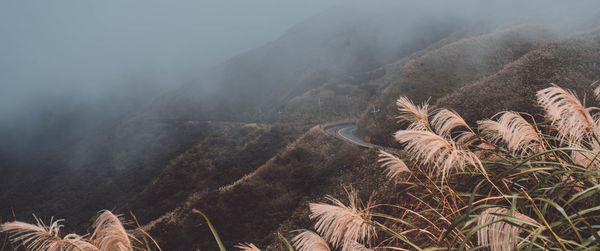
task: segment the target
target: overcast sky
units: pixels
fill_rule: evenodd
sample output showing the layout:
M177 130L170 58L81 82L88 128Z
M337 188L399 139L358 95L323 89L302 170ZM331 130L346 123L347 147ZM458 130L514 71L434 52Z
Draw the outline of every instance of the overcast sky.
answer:
M258 46L276 38L292 26L328 8L341 0L121 0L0 0L0 117L10 111L14 112L32 105L41 105L43 100L72 95L103 95L106 91L132 79L139 79L157 84L177 84L195 77L202 70L219 63L239 53Z

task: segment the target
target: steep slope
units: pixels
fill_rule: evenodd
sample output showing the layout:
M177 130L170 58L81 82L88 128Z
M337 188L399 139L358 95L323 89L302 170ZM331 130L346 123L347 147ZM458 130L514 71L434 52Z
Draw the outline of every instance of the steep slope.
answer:
M308 201L316 200L327 194L337 194L343 191L339 185L352 185L356 188L362 188L366 191L373 191L383 180L383 173L375 165L375 150L370 152L338 140L328 135L317 126L284 149L254 172L229 185L210 191L202 190L191 196L177 208L147 226L154 235L158 237L162 246L172 250L196 249L209 250L216 248L216 243L200 216L192 213L191 209L196 208L206 213L218 230L227 247L231 247L238 242L249 241L261 246L271 244L275 238L275 233L281 223L291 218L295 220L306 220L293 215L300 208L305 208Z
M505 110L515 110L533 113L540 111L535 102L535 92L553 83L565 88L574 90L591 105L598 104L592 97L583 95L592 93L591 84L600 78L600 30L596 29L585 33L579 33L532 51L511 63L506 65L503 69L492 75L470 85L466 86L439 100L438 106L454 108L468 120L473 122L477 119L491 117L496 113Z
M132 209L140 219L154 219L167 212L172 210L194 193L201 191L210 191L233 182L252 172L287 145L292 142L306 130L306 126L285 124L272 125L264 124L232 124L223 129L209 135L192 147L172 160L170 164L147 186L145 190L134 198L126 207ZM160 204L156 205L155 200L161 200Z
M395 100L401 96L407 96L417 103L427 101L434 102L439 98L503 68L503 66L540 47L550 42L553 38L552 33L538 28L527 26L519 26L457 41L436 49L397 65L395 70L384 77L387 81L387 87L373 101L370 106L374 106L376 113L369 109L363 113L359 122L359 127L362 133L371 137L376 142L387 145L395 145L390 135L399 128L394 117L396 109Z
M244 121L271 120L277 118L290 100L324 84L330 80L345 76L352 77L375 69L386 63L395 61L444 38L464 26L464 21L432 18L425 21L416 18L405 5L391 1L380 1L378 5L346 4L332 9L294 27L279 38L260 47L240 55L211 70L209 74L196 82L188 84L164 97L151 108L160 112L156 115L166 118L182 118L194 120L225 120Z
M298 25L276 40L231 59L213 69L198 80L149 102L150 104L90 128L65 142L51 141L48 148L24 153L29 160L25 165L7 156L3 158L13 162L2 168L5 181L0 186L0 216L10 216L12 207L22 218L34 213L68 218L72 227L84 227L89 219L98 209L119 207L140 192L175 158L188 150L209 135L213 135L228 125L244 122L260 122L307 123L307 128L320 122L343 117L357 117L380 84L364 84L371 74L376 77L382 64L392 62L441 40L465 26L463 21L437 18L431 13L432 18L425 22L403 7L407 4L381 0L381 4L369 6L342 4ZM306 104L316 104L313 94L324 94L322 109L311 110ZM242 168L249 173L257 165ZM66 132L77 129L57 126ZM363 101L357 103L347 102L346 98ZM237 149L226 154L238 154ZM104 111L84 110L89 113ZM58 140L66 139L58 136Z

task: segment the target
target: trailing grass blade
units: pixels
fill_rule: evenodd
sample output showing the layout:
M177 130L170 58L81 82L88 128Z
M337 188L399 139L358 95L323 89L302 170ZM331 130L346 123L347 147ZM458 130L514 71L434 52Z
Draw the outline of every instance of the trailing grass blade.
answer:
M214 237L219 247L220 251L226 251L226 250L216 230L208 218L204 213L199 210L196 209L192 209L192 212L199 214L205 219Z

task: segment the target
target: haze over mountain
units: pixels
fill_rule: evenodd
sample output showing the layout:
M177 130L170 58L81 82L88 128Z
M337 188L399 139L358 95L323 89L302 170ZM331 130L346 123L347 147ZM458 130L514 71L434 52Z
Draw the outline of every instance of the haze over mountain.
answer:
M0 42L0 77L0 124L4 132L25 134L14 140L2 140L13 151L19 143L29 150L35 146L28 145L31 140L38 142L44 127L66 127L65 118L80 127L132 112L162 92L203 76L203 72L237 54L261 45L276 38L291 26L325 9L337 1L305 1L301 3L263 0L251 3L240 1L234 4L217 1L179 1L175 2L153 1L80 1L61 0L57 1L3 1L0 5L0 33L3 38Z
M0 216L9 217L12 208L23 218L32 213L68 218L70 227L80 230L94 213L103 208L132 209L151 233L169 250L213 249L213 238L190 208L200 208L210 216L229 246L247 240L275 249L276 232L306 225L306 203L338 190L340 184L379 190L384 176L376 166L376 151L361 149L328 136L318 125L344 119L357 120L359 135L379 145L396 146L390 135L403 126L396 123L395 99L404 95L418 102L427 101L458 110L471 123L505 109L536 112L537 107L530 101L534 91L552 82L580 91L589 91L591 82L600 78L600 35L600 4L594 1L541 1L486 3L479 1L301 1L261 1L226 3L213 1L147 2L63 2L0 2L0 36L9 38L0 42L0 72L0 103Z

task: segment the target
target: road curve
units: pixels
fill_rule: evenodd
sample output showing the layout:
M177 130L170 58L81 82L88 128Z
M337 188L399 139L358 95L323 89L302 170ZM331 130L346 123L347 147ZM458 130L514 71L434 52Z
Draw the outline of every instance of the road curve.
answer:
M356 125L352 123L346 123L344 124L339 124L325 127L324 130L329 134L337 138L358 146L366 148L380 147L365 141L361 138L355 135L355 133L358 129Z

